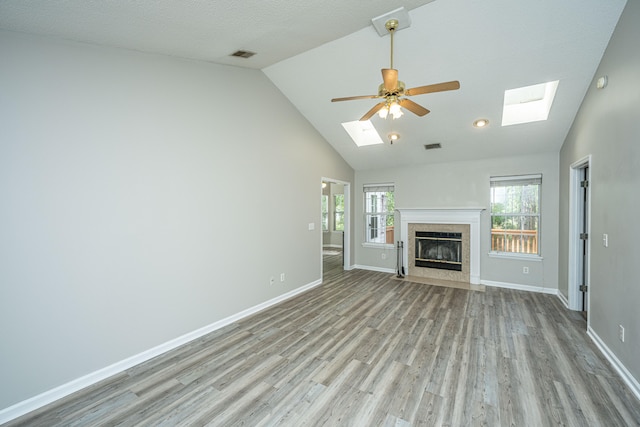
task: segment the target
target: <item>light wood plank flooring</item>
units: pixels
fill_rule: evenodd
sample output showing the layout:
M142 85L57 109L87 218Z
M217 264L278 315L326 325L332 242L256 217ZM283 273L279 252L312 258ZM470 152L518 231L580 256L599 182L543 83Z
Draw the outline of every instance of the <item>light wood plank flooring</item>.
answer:
M335 268L325 272L322 286L226 327L13 422L8 425L51 426L119 425L128 426L202 425L225 426L343 426L554 426L639 426L640 405L585 334L586 325L580 314L566 310L555 296L494 288L478 291L441 287L395 280L390 274Z
M343 257L342 250L332 249L327 254L323 255L323 282L325 283L330 280L343 273Z

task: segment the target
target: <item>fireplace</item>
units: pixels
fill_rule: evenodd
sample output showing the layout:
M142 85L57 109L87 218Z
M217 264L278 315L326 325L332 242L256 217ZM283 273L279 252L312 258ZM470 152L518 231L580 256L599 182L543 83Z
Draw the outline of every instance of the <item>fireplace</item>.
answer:
M420 267L433 268L447 270L462 271L463 262L462 251L462 233L429 231L415 231L415 266Z
M403 265L407 266L407 275L426 279L430 278L474 284L480 284L480 219L483 208L431 209L409 209L397 208L400 215L400 238L405 244L407 249L403 254ZM424 262L433 263L426 266L421 266ZM450 268L438 268L445 264Z

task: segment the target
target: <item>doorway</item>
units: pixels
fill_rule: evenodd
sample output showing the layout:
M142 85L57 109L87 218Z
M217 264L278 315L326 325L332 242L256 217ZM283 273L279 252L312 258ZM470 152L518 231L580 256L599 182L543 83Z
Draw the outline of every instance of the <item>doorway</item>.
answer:
M589 268L590 264L590 185L590 167L591 159L589 155L571 165L570 174L569 241L569 274L568 293L570 309L582 312L584 318L589 322L588 314L590 303L590 294L589 290L590 282Z
M328 178L321 178L321 226L322 232L321 251L322 255L321 266L321 277L333 273L340 273L344 270L349 268L349 233L350 183Z

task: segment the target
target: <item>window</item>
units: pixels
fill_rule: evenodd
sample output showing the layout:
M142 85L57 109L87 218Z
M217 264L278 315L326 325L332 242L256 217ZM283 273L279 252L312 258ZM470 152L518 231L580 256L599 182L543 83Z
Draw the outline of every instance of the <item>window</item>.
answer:
M542 175L529 175L525 176L490 177L491 201L491 251L495 252L540 255L540 194L542 179Z
M384 185L365 185L364 188L365 243L384 244L393 244L394 234L394 186L389 183Z
M328 195L322 195L321 203L322 221L322 231L328 231L329 227L328 226Z
M344 231L344 194L335 194L334 197L334 231Z

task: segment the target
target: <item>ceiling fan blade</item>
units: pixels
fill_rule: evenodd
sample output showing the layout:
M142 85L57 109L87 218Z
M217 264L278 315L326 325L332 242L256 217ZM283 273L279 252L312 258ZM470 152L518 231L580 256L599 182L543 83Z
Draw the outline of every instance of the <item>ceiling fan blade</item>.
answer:
M378 95L366 95L364 96L356 96L339 98L335 98L331 99L331 102L336 102L353 100L364 99L373 99L381 97Z
M373 115L374 115L381 109L384 107L385 103L386 102L382 102L377 104L372 108L360 119L358 120L363 121L369 120Z
M399 102L400 106L404 108L421 117L429 113L430 112L429 110L414 102L408 99L400 99Z
M452 90L456 90L460 88L460 84L459 81L451 81L447 82L417 87L405 90L404 93L405 96L410 96L438 92Z
M397 89L398 81L398 71L395 69L381 69L384 83L384 87L387 92L392 92Z

